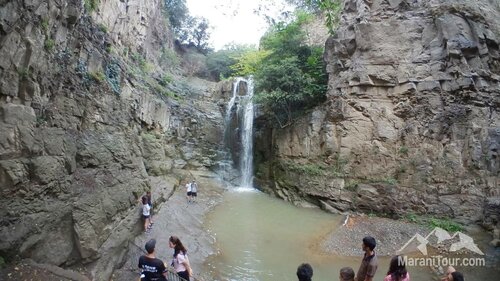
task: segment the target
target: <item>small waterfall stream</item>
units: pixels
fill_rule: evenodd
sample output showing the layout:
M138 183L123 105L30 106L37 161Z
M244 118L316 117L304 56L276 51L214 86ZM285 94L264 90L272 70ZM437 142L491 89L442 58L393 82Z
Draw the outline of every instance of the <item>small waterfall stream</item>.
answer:
M240 187L252 187L253 173L253 130L254 108L252 100L254 87L252 78L246 79L238 77L233 84L233 94L228 104L225 119L225 142L231 153L234 165L235 163L241 176Z

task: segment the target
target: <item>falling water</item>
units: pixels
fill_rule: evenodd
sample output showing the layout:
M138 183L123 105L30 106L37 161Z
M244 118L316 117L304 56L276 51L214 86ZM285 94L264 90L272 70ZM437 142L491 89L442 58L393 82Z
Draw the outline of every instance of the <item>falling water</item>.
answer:
M253 167L253 130L254 108L252 100L253 92L253 81L251 78L247 80L247 93L242 103L243 109L243 125L241 133L242 141L243 154L240 158L241 163L240 168L242 176L241 187L252 187Z
M235 104L237 95L238 93L239 85L241 81L244 81L244 79L240 77L237 77L233 84L233 89L232 96L228 104L225 121L227 125L231 121L231 117L232 109Z
M232 96L228 104L225 118L226 126L225 135L226 145L231 151L234 160L238 166L241 177L240 186L245 187L252 187L253 166L253 135L252 137L254 109L252 101L253 91L253 79L237 78L234 83ZM243 95L239 88L246 83L246 91ZM233 121L237 121L235 125Z

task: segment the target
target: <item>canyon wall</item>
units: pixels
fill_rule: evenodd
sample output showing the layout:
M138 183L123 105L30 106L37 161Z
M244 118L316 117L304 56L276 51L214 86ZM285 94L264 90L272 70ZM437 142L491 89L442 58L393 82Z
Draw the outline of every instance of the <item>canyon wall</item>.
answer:
M500 161L498 152L500 147L500 17L500 2L492 0L475 1L367 0L347 0L343 3L338 30L325 43L325 58L329 75L328 101L285 128L275 128L262 118L256 120L256 175L260 188L299 205L314 204L332 212L342 213L356 211L371 212L394 217L417 214L450 218L463 223L480 222L490 230L499 223L500 191Z
M114 268L121 263L128 246L128 241L142 231L138 198L149 189L157 203L167 200L182 178L176 170L187 168L207 169L215 164L222 133L222 117L210 91L211 83L178 76L174 63L173 39L161 0L87 1L26 0L22 1L0 1L0 207L0 257L10 260L20 257L60 266L86 264L95 280L107 280Z

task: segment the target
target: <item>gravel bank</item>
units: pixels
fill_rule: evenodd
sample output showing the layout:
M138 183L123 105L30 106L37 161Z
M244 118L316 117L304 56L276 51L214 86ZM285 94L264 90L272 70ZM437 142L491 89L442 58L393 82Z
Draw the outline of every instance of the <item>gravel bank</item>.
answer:
M373 236L377 242L376 252L382 256L392 256L410 239L417 233L425 236L430 230L424 226L406 222L386 218L363 216L349 216L346 222L336 230L326 236L321 246L326 253L344 256L359 256L364 255L361 246L363 237L368 236Z

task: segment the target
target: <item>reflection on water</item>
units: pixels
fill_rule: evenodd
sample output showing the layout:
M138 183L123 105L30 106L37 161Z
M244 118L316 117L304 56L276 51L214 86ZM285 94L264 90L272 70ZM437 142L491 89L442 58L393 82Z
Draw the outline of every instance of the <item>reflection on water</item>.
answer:
M270 280L298 280L295 274L298 265L304 262L308 262L312 265L314 272L313 280L338 280L340 267L351 266L356 272L360 263L360 257L342 257L323 254L316 246L323 236L337 227L342 223L343 216L328 214L319 210L299 208L254 190L246 188L234 190L226 193L224 201L209 215L206 226L216 238L219 254L209 259L206 265L206 271L210 272L210 280L259 280L263 281ZM389 258L381 257L379 261L379 269L374 280L383 280L388 267ZM424 270L416 272L410 269L410 273L414 281L424 281L432 280L430 273Z

